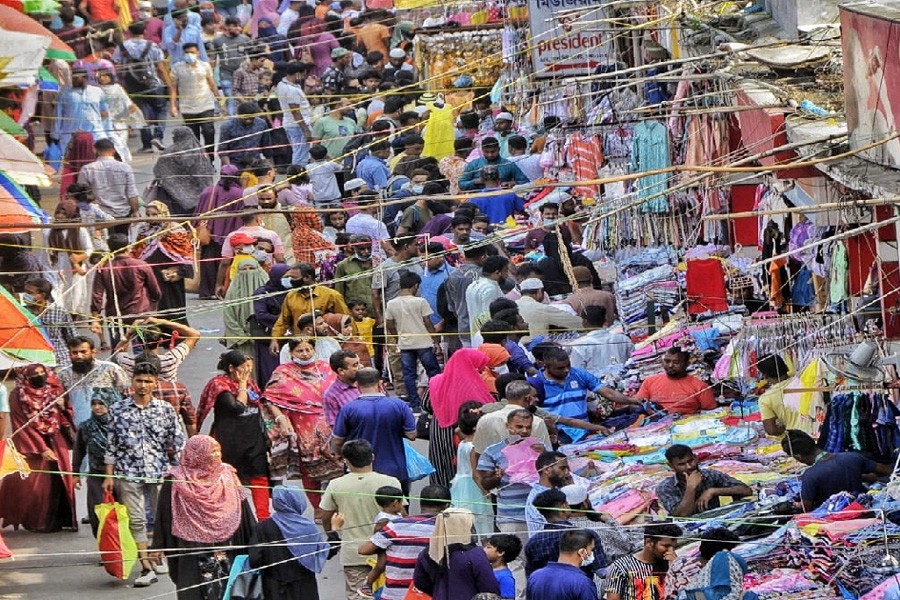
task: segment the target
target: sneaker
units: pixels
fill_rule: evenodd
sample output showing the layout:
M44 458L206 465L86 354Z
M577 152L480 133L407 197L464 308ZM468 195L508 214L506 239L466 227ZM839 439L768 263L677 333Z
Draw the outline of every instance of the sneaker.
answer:
M371 587L367 584L357 590L358 594L364 597L370 598L374 598L374 593Z
M164 575L169 573L169 568L165 558L163 558L161 563L153 567L153 571L158 575Z
M152 146L158 150L161 151L165 150L165 146L161 140L157 138L153 138L151 141Z
M135 579L134 583L134 587L147 587L153 584L159 582L155 572L152 570L148 570L142 572L140 576Z

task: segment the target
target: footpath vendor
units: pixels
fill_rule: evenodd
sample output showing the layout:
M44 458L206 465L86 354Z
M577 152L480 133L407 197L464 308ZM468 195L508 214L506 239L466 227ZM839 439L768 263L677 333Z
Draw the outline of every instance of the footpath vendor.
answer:
M651 376L644 380L635 397L640 400L648 400L658 405L670 414L691 415L703 410L709 410L717 408L716 400L709 386L698 378L687 373L689 354L677 347L672 347L663 355L662 362L664 373Z
M781 443L784 451L798 461L809 466L801 476L801 502L804 511L809 512L817 508L831 496L840 492L865 493L863 482L873 482L878 477L891 475L893 470L892 465L880 464L856 452L845 452L831 453L818 448L812 437L800 430L789 429Z
M787 366L781 357L774 355L766 355L758 361L757 368L770 386L759 398L760 415L766 434L774 437L781 438L787 429L792 429L797 427L799 420L799 413L795 410L788 408L784 402L784 390L791 380Z
M665 455L669 465L675 474L658 485L656 491L658 499L670 516L687 517L711 509L719 507L719 497L724 496L738 498L752 495L753 491L749 486L726 474L710 469L699 469L697 460L690 447L680 444L676 444L667 449Z

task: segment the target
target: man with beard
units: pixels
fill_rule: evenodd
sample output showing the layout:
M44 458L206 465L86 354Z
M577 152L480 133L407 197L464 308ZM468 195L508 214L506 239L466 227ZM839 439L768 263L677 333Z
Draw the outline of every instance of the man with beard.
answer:
M736 499L752 495L753 491L750 487L738 480L719 471L699 468L697 459L690 447L680 444L676 444L668 448L665 454L668 464L675 474L660 483L656 489L658 499L669 515L676 517L687 517L720 506L719 498L725 495Z
M349 241L353 254L336 264L334 289L343 296L345 302L360 301L367 304L371 303L371 286L374 263L372 259L372 239L367 235L351 235Z
M525 513L529 537L542 530L547 522L545 518L535 506L535 500L539 494L548 490L561 488L573 482L566 455L558 451L547 451L539 455L535 462L535 468L539 475L539 482L533 486L525 503Z
M274 187L265 186L257 189L256 194L259 209L269 211L259 215L261 219L261 225L264 229L274 232L282 242L285 263L294 259L293 251L292 230L286 214L282 210L277 210L278 206L277 194Z
M662 362L664 373L651 376L644 380L635 397L641 400L648 400L658 405L670 414L691 415L703 410L711 410L718 407L710 387L700 379L687 373L689 354L676 347L672 347L663 355Z
M97 351L93 340L83 336L75 336L68 341L70 365L59 370L58 377L66 390L69 402L73 408L75 425L79 425L91 417L91 400L94 388L114 388L124 395L129 386L129 380L124 370L115 363L96 359Z
M345 350L341 350L332 354L329 360L330 367L337 375L337 379L323 392L323 405L326 421L329 427L333 428L341 407L358 398L360 394L356 384L356 374L360 367L360 361L356 353Z
M289 329L297 336L298 322L301 316L312 312L350 314L343 297L337 292L330 288L317 284L315 267L308 263L297 263L286 274L285 279L289 279L293 290L286 295L281 312L273 327L270 348L273 354L278 354L282 339Z
M662 600L665 596L665 579L669 569L669 563L676 558L675 548L676 540L684 533L680 527L672 523L659 523L644 526L644 543L642 549L637 553L620 558L610 565L605 591L607 600L633 600L639 598L643 600Z

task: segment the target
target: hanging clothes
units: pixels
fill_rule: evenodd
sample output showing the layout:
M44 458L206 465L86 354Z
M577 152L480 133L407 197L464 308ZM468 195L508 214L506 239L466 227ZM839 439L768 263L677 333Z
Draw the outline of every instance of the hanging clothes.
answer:
M454 125L454 107L446 103L439 107L436 103L429 103L427 106L429 110L429 115L423 136L425 143L422 157L433 157L439 160L454 153L455 130Z
M565 148L568 164L572 170L575 182L596 179L603 162L603 153L599 139L595 136L584 137L579 131L569 137ZM574 188L572 193L583 198L590 197L594 198L598 196L599 192L598 186L583 185Z
M729 310L726 298L725 276L721 260L714 258L688 260L686 278L689 314L697 314L709 311L718 312Z
M634 139L632 153L631 169L633 173L663 169L670 167L669 143L668 129L661 122L648 120L638 123L634 128ZM669 211L669 205L665 195L669 175L664 173L641 177L636 182L637 193L641 199L648 199L640 206L643 213L660 213Z
M843 241L838 241L834 246L831 262L830 277L830 290L829 298L831 303L837 304L843 302L848 299L847 275L848 269L848 263L847 250Z

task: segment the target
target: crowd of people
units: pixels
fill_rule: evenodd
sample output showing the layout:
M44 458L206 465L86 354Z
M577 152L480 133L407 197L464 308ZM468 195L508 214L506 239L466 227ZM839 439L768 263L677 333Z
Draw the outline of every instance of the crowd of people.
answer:
M593 509L586 481L574 477L559 446L623 428L643 414L693 414L718 407L710 386L688 372L690 354L677 346L662 356L663 373L646 378L632 396L608 385L603 378L628 360L635 346L619 325L616 297L577 243L583 238L580 198L539 185L548 168L540 159L555 117L531 131L505 106L492 105L489 90L469 89L468 104L448 115L443 94L427 92L413 57L412 24L359 0L255 1L250 15L239 2L175 0L165 12L142 0L126 30L115 25L117 3L63 0L54 31L80 54L76 63L50 62L63 87L43 98L46 144L63 150L59 202L41 247L13 235L2 281L36 317L54 347L56 367L35 364L18 370L8 402L11 438L33 472L28 478L6 477L0 486L0 523L46 533L99 525L94 509L111 494L126 507L141 563L133 585L150 586L169 573L182 599L221 598L231 562L241 553L261 573L264 598L318 598L318 577L329 558L340 561L348 599L383 598L582 600L751 599L740 587L746 567L729 530L706 529L691 568L675 559L684 534L675 521L718 507L721 499L751 496L755 490L724 473L700 468L691 447L675 444L664 451L673 475L657 488L660 507L672 519L625 526ZM785 438L785 452L811 466L803 480L802 507L810 511L836 490L861 491L863 481L892 470L853 453L826 454L792 425L782 400L766 397L765 431ZM224 323L217 372L201 390L188 390L178 371L203 335L189 324L188 293L196 293L202 306L222 307ZM427 486L412 494L411 442L425 438L433 471ZM141 139L135 154L154 153L153 184L137 190L130 134ZM775 355L760 362L760 371L776 385L788 369ZM76 507L75 490L86 486L87 506ZM517 227L523 235L502 238L495 233ZM435 130L452 132L453 140L436 139Z

